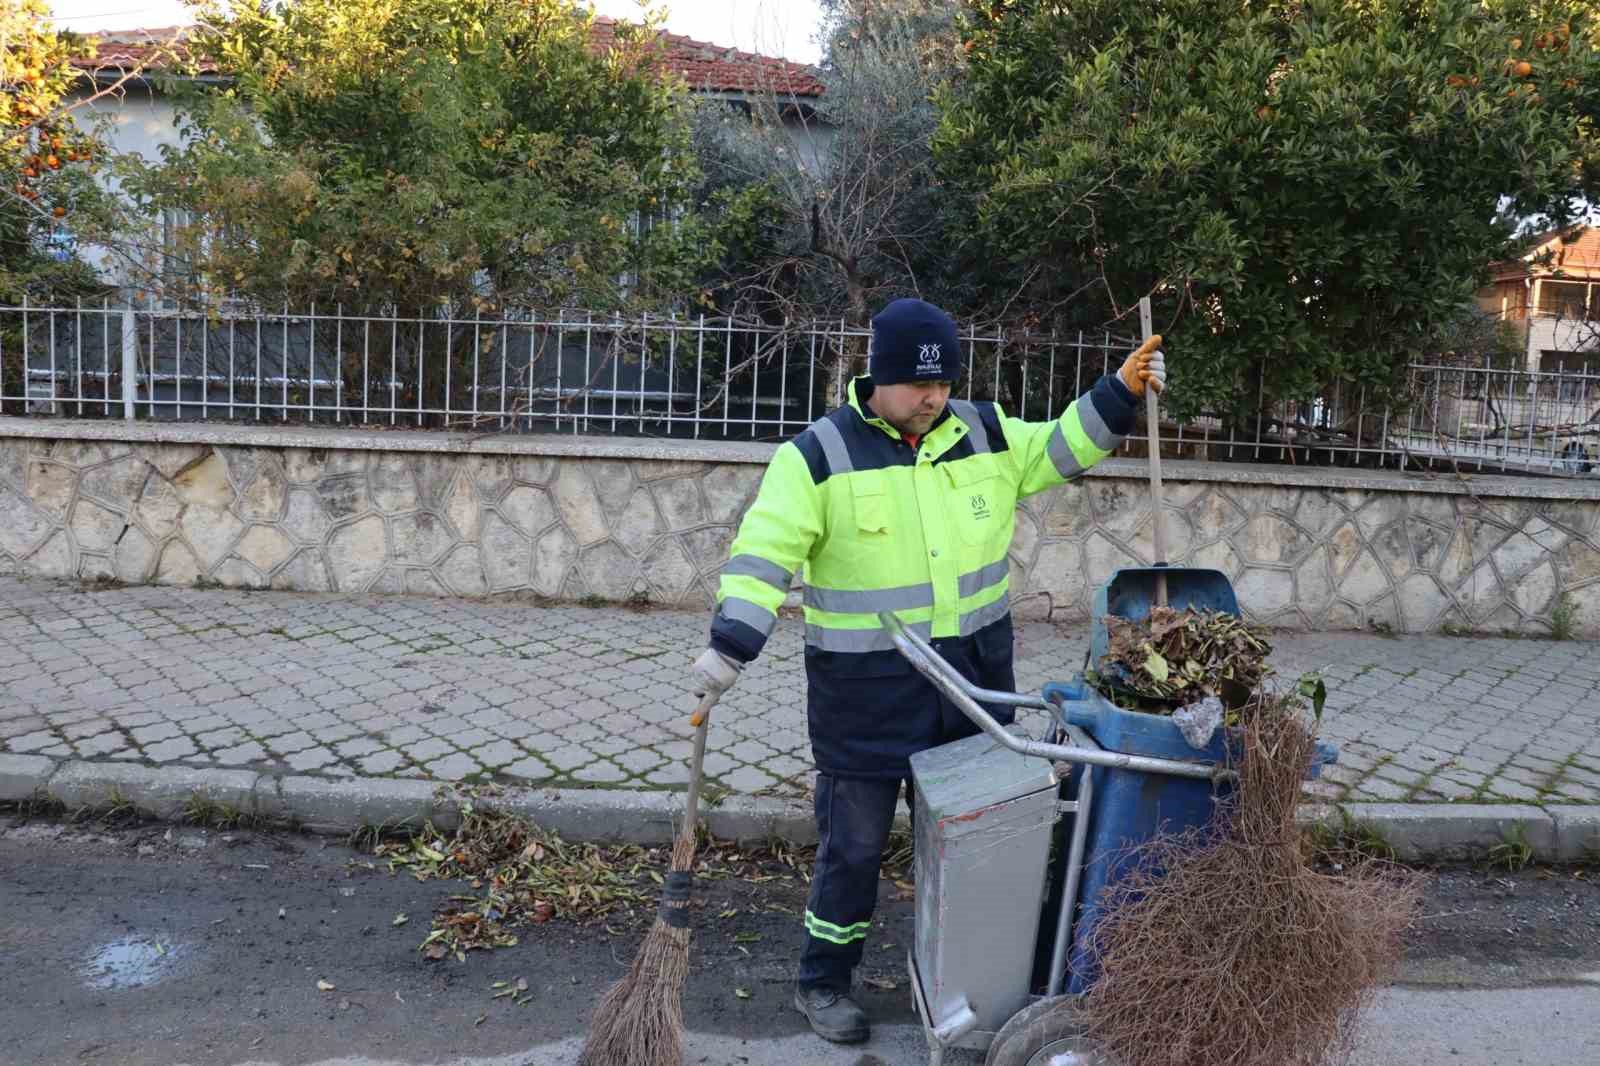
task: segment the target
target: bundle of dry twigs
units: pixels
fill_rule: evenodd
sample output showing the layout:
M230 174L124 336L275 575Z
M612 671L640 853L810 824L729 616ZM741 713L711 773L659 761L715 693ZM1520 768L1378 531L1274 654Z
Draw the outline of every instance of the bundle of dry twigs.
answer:
M1238 786L1212 827L1161 837L1139 849L1136 873L1106 889L1107 917L1094 932L1093 949L1101 974L1086 1000L1091 1035L1118 1066L1311 1066L1335 1060L1351 1046L1360 1012L1400 961L1402 933L1414 915L1420 891L1419 876L1391 864L1354 857L1334 870L1319 870L1302 847L1294 813L1315 743L1301 706L1294 697L1258 694L1242 712Z

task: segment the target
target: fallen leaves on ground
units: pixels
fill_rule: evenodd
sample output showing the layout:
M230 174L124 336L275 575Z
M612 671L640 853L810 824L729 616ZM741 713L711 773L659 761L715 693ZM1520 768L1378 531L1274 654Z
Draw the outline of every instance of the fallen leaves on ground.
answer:
M419 949L428 960L465 959L467 952L516 945L518 927L561 919L587 926L605 926L609 919L630 920L652 917L670 859L671 848L571 843L514 813L480 802L504 793L492 785L457 791L461 822L452 832L428 824L411 839L378 843L372 853L386 860L390 874L406 871L420 881L462 881L473 891L453 893L440 904ZM695 877L704 882L734 878L745 881L765 881L780 876L803 883L809 871L813 849L781 845L755 850L707 839L697 853ZM391 926L405 925L409 916L397 913ZM791 873L779 875L770 873L774 861ZM754 934L739 934L747 943Z

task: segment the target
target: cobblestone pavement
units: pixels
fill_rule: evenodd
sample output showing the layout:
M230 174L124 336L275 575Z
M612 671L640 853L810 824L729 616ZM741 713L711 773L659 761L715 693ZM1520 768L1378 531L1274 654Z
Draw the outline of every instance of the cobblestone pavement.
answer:
M496 776L547 785L655 788L681 783L689 750L685 667L706 639L705 614L410 597L367 597L146 586L96 589L42 580L0 576L0 751L97 760L288 770L335 776ZM1341 748L1341 761L1313 791L1330 799L1600 802L1600 652L1591 644L1534 640L1279 633L1273 662L1284 675L1320 668L1331 685L1323 732ZM714 717L706 770L720 787L743 793L804 791L809 781L800 624L787 619ZM1019 623L1018 683L1026 691L1082 666L1087 627ZM1024 720L1039 734L1043 715Z

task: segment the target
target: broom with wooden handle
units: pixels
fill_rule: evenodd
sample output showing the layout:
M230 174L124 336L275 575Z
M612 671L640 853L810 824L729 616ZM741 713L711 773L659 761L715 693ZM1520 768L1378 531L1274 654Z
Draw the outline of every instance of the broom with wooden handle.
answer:
M643 942L628 973L606 992L598 1004L578 1066L682 1066L682 991L687 977L690 936L688 908L697 840L697 811L710 712L719 697L708 691L689 720L696 730L683 824L674 847L655 922Z

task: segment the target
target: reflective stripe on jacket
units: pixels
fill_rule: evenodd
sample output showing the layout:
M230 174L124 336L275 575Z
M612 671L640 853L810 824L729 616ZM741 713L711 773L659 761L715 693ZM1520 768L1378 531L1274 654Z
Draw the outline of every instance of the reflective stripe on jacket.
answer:
M868 377L851 382L848 402L778 448L735 538L721 576L710 641L716 649L746 662L759 655L797 571L803 573L807 663L814 705L818 686L834 690L831 679L904 677L910 671L882 630L876 612L889 608L930 640L963 646L957 658L974 661L986 675L967 640L1004 622L1004 675L1010 673L1009 561L1017 500L1075 478L1109 454L1132 428L1137 404L1122 382L1108 374L1053 422L1031 422L1005 416L995 404L955 400L914 449L866 406L873 387ZM852 727L840 717L834 730L813 706L812 736L819 769L847 774L904 762L915 746L939 731L907 721L856 724L855 731L890 733L864 745L852 744ZM907 684L851 686L830 693L880 717L920 714L898 702L914 692ZM825 751L857 749L861 758L825 759Z

